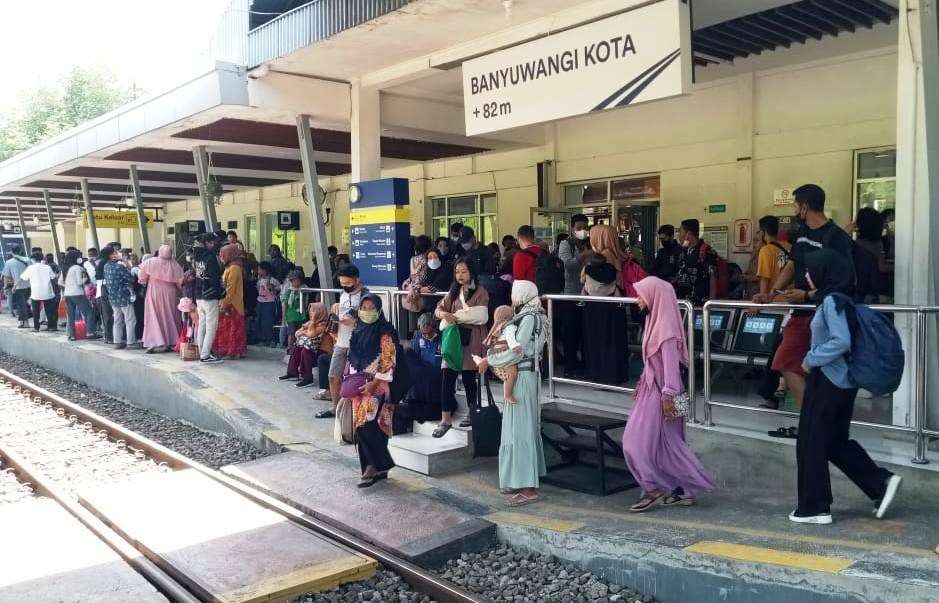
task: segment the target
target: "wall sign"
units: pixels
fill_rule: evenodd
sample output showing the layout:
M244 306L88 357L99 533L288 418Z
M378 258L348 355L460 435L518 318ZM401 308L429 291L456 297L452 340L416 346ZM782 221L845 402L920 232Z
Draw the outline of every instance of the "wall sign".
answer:
M782 206L791 205L794 199L792 193L795 187L786 186L782 187L774 188L773 206Z
M729 229L727 225L719 226L707 226L703 228L703 238L708 245L713 248L718 255L723 258L727 258L729 251Z
M94 210L94 216L97 228L138 228L137 211ZM151 211L144 212L146 222L151 225L155 220L155 212ZM83 224L85 228L89 227L87 216L87 212L83 212Z
M398 287L409 276L410 240L409 185L407 179L393 178L356 183L360 198L351 209L349 218L350 260L359 268L362 281L365 285L375 287Z
M752 241L752 220L748 219L736 219L733 225L734 246L740 250L750 249Z
M687 93L691 86L690 24L688 4L679 0L660 0L654 3L462 63L466 135L475 135L630 105Z
M707 213L726 213L726 204L715 204L713 205L709 205L707 209Z

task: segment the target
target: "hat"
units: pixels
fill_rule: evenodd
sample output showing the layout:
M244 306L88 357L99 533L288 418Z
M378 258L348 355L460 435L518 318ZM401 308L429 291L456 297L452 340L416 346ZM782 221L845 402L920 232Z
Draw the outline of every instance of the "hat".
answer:
M303 280L305 275L299 270L294 269L288 272L285 278L289 281L294 279Z
M463 226L460 232L459 243L469 243L475 236L474 230L468 226Z

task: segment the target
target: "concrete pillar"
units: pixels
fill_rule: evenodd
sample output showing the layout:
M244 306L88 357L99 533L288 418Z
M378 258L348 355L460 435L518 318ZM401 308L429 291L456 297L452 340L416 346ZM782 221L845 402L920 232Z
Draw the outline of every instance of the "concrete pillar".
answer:
M895 259L895 297L898 304L930 305L936 303L939 263L933 252L928 254L929 270L923 270L922 259L923 250L933 250L931 239L939 225L939 219L931 204L931 194L939 196L939 178L930 178L930 172L939 174L939 132L939 98L936 89L938 75L937 66L936 52L936 0L901 0L898 43L897 122L897 191ZM911 423L914 416L911 402L912 367L908 367L905 379L894 398L894 423ZM931 401L939 392L939 355L937 351L937 331L932 327L926 346L928 359L927 374ZM914 328L912 319L904 317L895 321L906 349L912 349ZM933 428L939 423L939 412L935 403L927 414Z
M351 86L351 183L373 180L380 178L380 139L381 133L380 94L377 88L362 87L359 81L354 81Z

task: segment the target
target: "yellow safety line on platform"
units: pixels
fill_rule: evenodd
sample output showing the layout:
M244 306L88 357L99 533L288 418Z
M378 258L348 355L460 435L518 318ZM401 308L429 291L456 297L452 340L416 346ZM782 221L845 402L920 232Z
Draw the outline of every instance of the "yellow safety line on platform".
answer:
M536 508L570 515L580 518L592 516L598 518L650 525L729 533L748 537L773 539L827 546L837 546L868 551L882 551L917 556L927 556L934 557L937 553L927 549L881 543L822 537L712 523L700 521L686 521L671 519L655 513L644 515L628 513L625 509L621 512L615 512L567 506L544 502L538 502ZM471 490L500 496L498 489L468 477L458 476L439 478Z
M683 549L690 552L718 556L737 560L768 564L831 573L838 573L853 565L854 561L846 558L824 556L800 553L789 551L717 541L702 541Z
M382 224L402 222L410 222L410 208L400 208L393 206L362 209L353 209L350 213L349 221L350 225L359 225Z
M586 526L584 523L523 513L511 512L495 512L483 517L495 523L508 523L544 529L559 532L570 532Z
M280 575L218 595L217 600L225 602L251 603L275 600L285 600L302 594L330 590L346 582L366 580L374 574L377 568L377 562L362 555L353 554L344 557L327 561Z

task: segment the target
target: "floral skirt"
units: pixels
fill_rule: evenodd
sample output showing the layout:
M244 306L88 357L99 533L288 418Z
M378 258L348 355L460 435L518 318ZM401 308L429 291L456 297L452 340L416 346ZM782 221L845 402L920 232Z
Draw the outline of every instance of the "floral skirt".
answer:
M247 347L246 323L243 316L232 309L227 312L220 314L216 336L213 345L213 351L216 355L241 357L246 354Z

